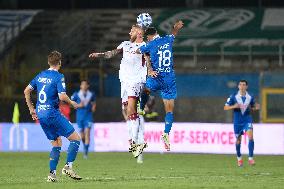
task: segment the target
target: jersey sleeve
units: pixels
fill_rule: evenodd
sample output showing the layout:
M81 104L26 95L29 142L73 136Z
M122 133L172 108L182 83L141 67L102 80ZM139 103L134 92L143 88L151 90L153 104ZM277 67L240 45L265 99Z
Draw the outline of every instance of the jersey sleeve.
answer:
M166 37L172 44L174 42L175 36L172 34L168 35L166 35Z
M150 52L150 47L149 43L148 43L144 45L139 48L138 48L141 54L148 53Z
M65 75L61 74L57 82L57 88L58 94L62 93L66 93L66 88L64 76Z
M30 85L28 85L30 89L35 90L37 90L37 84L36 86L37 76L34 78L33 79L29 84Z
M227 106L231 106L235 104L235 100L233 95L231 95L227 100L225 104Z
M92 92L92 96L90 101L94 103L95 101L96 103L96 96L94 92Z
M123 49L124 45L125 42L123 42L116 48L119 49Z
M76 92L72 94L71 99L71 100L76 101L77 99L77 93Z
M253 107L255 106L255 100L254 96L251 97L250 106Z

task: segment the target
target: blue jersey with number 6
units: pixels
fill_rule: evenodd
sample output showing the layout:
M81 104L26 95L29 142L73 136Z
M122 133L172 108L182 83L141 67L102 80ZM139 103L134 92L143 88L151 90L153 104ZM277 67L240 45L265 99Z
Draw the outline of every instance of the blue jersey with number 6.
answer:
M37 91L37 97L36 112L39 119L44 118L46 118L58 115L58 112L60 115L59 106L59 96L57 96L61 93L65 93L66 91L65 86L64 75L55 70L48 69L48 70L43 71L40 73L30 82L29 87Z
M158 36L151 41L144 45L139 48L141 53L150 53L151 65L154 71L158 72L158 76L156 78L148 77L146 83L146 88L147 88L154 92L160 90L162 99L175 99L177 96L177 91L173 66L174 65L173 58L173 53L172 48L174 40L174 35L167 35L163 37Z

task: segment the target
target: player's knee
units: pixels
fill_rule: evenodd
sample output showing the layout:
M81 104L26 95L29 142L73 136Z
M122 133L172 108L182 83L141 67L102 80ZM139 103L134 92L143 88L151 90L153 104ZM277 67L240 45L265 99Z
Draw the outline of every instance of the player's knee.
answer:
M68 140L75 140L80 141L81 139L80 135L75 131L68 137Z
M62 145L62 140L59 136L56 140L52 141L52 146L55 147L61 147Z
M236 144L241 144L241 140L239 139L237 139L236 142Z
M250 140L254 140L253 136L248 136L249 141Z

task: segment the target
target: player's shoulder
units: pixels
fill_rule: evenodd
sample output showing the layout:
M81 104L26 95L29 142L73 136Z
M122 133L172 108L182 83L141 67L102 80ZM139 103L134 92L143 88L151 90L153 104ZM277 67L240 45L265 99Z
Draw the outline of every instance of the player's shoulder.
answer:
M239 92L233 92L230 96L230 98L235 99L233 98L237 98L236 97L238 93Z
M128 40L129 41L124 41L120 44L127 46L132 44L132 42Z
M72 99L76 98L77 96L78 98L78 91L77 91L73 92L73 94L71 96Z
M162 35L161 39L171 39L175 38L173 34L167 34L163 36Z
M255 98L255 95L254 94L247 91L248 96L252 97L250 98Z

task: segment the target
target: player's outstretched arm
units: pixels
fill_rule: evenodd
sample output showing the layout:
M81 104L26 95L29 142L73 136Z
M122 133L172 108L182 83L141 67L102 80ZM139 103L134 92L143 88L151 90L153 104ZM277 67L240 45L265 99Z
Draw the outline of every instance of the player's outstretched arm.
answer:
M76 102L71 100L66 93L61 93L60 92L59 97L60 100L65 102L72 106L75 110L76 109L80 107L80 105L76 103Z
M33 120L37 120L38 119L36 113L35 109L31 100L31 94L33 90L34 89L32 89L28 86L27 86L24 91L25 99L26 99L26 103L29 109L30 113L30 116L31 114Z
M233 106L227 105L224 106L224 110L230 110L240 108L240 105L236 103L237 104L231 105Z
M182 28L184 24L181 20L177 22L176 22L173 27L172 34L175 36L177 36L178 33L181 28Z
M104 58L108 59L113 57L122 52L122 49L113 49L115 50L108 51L101 53L103 52L99 53L96 53L96 52L89 54L89 58L95 59L96 58Z

